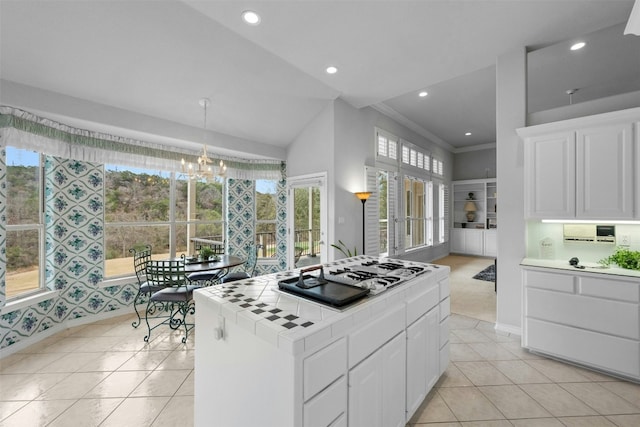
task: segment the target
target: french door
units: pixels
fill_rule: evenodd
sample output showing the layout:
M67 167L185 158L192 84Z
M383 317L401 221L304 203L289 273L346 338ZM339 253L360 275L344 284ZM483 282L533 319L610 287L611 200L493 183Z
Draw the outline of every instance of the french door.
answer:
M327 259L327 247L326 243L327 229L326 173L288 178L288 260L289 268L295 268L324 263Z

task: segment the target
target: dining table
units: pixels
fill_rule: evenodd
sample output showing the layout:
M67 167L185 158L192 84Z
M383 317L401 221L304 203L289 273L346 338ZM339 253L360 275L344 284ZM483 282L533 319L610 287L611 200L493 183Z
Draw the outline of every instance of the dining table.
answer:
M184 259L185 265L185 272L187 276L189 276L195 273L205 273L218 270L221 272L215 276L215 282L217 282L228 273L228 270L233 267L241 265L245 263L247 259L234 255L218 255L216 258L205 261L206 260L200 260L194 257L188 257L184 256L177 259Z

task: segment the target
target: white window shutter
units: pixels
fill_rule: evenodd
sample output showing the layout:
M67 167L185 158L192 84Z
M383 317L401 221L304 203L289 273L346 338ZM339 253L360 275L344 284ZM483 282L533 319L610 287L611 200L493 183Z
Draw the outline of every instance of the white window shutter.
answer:
M379 205L380 195L378 194L377 181L377 168L365 167L365 173L366 191L372 192L365 204L365 247L364 254L377 256L379 253L380 242L379 227Z
M389 182L388 185L387 206L388 216L388 255L392 256L397 254L397 244L398 240L397 235L398 227L396 221L398 215L397 196L399 189L397 176L399 175L395 172L389 172L388 177Z

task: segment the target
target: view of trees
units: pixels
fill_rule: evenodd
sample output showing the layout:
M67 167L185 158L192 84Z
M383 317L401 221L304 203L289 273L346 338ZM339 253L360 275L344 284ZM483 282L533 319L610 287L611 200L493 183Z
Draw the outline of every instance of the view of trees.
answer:
M7 165L7 224L14 225L39 224L39 195L40 169L36 166L19 166ZM38 265L39 255L39 242L37 229L29 230L14 230L7 233L6 250L8 271L16 271L31 268Z

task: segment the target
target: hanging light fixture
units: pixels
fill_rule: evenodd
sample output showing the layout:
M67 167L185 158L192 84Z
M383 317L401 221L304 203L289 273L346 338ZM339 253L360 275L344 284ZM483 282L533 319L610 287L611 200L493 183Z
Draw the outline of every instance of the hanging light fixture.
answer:
M207 154L207 148L205 144L203 147L202 153L197 159L197 164L194 166L191 162L187 163L184 158L181 161L182 172L188 175L189 179L205 179L208 181L212 180L216 175L219 176L224 177L226 173L226 166L222 160L219 162L217 174L215 174L212 166L213 160ZM207 108L212 104L209 98L203 98L199 101L199 105L204 109L204 115L203 128L206 132Z

